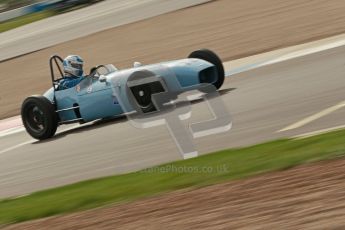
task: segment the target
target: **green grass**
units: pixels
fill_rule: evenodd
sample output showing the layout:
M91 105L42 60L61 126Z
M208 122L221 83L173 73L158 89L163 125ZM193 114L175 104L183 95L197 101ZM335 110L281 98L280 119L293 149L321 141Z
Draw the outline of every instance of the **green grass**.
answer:
M28 196L0 201L0 223L3 224L24 221L69 212L87 209L113 203L127 202L144 197L152 196L166 192L186 188L194 188L236 179L242 179L257 174L277 170L283 170L303 163L345 156L345 130L343 130L308 138L297 140L279 140L244 148L224 150L192 159L172 163L133 173L86 181L58 188L35 193ZM203 169L211 170L208 172L191 172L191 170L197 171ZM190 172L176 172L184 167ZM228 170L216 170L224 168Z
M41 11L43 12L34 13L19 17L13 19L0 23L0 33L5 31L9 30L37 21L54 15L54 12L50 11Z

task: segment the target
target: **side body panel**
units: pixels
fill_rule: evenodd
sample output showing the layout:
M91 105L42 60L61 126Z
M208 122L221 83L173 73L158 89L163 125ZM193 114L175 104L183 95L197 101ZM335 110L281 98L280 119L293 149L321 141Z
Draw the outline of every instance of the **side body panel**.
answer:
M80 111L81 115L84 121L91 121L97 119L114 116L118 115L122 113L122 109L112 91L110 84L105 82L101 82L96 78L92 78L94 79L90 79L90 84L85 87L81 87L79 94L78 92Z
M71 108L78 105L78 98L75 87L73 87L68 89L57 91L55 93L55 97L57 105L57 110L66 110L64 111L58 112L59 117L61 122L66 121L78 119L76 115L75 110L71 109L67 110L65 109Z

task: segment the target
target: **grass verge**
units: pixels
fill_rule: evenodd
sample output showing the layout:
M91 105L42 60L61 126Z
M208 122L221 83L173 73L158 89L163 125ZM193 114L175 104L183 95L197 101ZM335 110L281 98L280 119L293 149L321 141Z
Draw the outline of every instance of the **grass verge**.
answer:
M279 140L244 148L224 150L192 159L175 162L136 172L127 174L86 181L62 187L34 193L25 197L4 200L0 201L0 224L4 224L29 220L69 212L88 209L111 203L125 202L166 192L186 188L199 187L236 179L240 179L264 172L286 169L303 163L333 158L345 155L345 129L304 139L295 140L287 139Z
M4 22L0 23L0 33L3 32L31 23L37 21L54 15L54 12L52 11L41 11L43 12L34 13L18 17Z

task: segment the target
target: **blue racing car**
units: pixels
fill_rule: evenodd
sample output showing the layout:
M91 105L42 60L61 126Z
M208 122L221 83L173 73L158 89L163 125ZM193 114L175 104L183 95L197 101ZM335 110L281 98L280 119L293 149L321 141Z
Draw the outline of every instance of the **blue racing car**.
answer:
M224 69L221 59L214 52L205 49L192 52L186 59L177 60L148 65L142 65L139 63L135 63L134 68L119 70L110 64L97 66L91 69L90 74L86 76L76 86L69 88L64 88L60 86L65 77L61 68L63 60L60 56L55 55L50 58L50 67L52 83L52 87L42 96L31 96L25 99L22 105L21 114L23 123L28 133L34 138L41 140L54 136L58 126L62 124L67 124L76 122L83 123L105 118L116 116L134 111L144 114L153 113L157 111L157 107L152 99L152 95L167 92L171 95L178 95L184 92L192 90L201 90L202 86L206 84L213 85L217 90L221 87L224 81ZM61 76L58 78L55 77L56 70Z

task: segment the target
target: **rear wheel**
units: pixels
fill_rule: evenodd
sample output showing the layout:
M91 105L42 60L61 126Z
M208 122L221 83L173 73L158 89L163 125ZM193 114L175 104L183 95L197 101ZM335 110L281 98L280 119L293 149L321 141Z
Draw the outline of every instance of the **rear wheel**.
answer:
M221 59L218 57L219 56L212 51L207 49L202 49L193 52L187 57L190 58L194 58L201 59L207 61L211 63L216 67L217 73L217 80L214 82L211 83L218 89L221 87L224 81L225 75L224 68Z
M58 125L58 121L54 106L48 99L43 96L31 96L24 100L21 110L21 114L23 123L27 131L33 138L41 140L46 139L52 137L55 133Z

